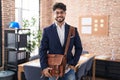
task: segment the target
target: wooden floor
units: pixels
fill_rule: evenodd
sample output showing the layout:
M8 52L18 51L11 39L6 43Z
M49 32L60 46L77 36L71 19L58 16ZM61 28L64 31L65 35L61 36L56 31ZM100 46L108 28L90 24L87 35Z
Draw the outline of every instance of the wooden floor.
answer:
M94 80L120 80L119 78L108 78L96 77L96 79Z
M114 79L109 79L100 77L96 77L95 80L112 80ZM90 77L88 78L82 78L82 80L91 80Z
M96 80L109 80L111 79L100 78L96 78Z

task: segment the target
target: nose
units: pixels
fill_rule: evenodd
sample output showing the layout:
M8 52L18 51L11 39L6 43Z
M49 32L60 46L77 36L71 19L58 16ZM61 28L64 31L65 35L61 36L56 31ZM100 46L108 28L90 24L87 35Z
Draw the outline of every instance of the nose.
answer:
M57 16L60 17L58 16L62 16L62 14L60 12Z

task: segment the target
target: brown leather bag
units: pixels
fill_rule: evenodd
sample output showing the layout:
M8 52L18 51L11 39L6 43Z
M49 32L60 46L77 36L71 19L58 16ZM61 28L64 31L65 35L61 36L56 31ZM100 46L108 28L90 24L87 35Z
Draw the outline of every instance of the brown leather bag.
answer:
M52 70L50 70L50 74L53 76L55 76L58 77L56 76L62 77L65 72L66 59L67 58L63 56L65 55L55 54L48 54L48 64L50 68L51 66Z
M51 68L53 69L49 71L52 76L61 77L63 76L65 72L66 62L66 57L69 45L70 41L70 37L73 36L75 36L75 31L74 27L70 27L69 33L67 39L67 41L65 49L64 55L58 54L48 54L48 64L50 68Z

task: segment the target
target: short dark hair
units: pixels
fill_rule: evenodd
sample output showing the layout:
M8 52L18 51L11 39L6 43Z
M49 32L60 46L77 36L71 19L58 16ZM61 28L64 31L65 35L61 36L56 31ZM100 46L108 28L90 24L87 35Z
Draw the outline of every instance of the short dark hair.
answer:
M54 11L59 8L60 9L64 10L65 12L66 10L66 5L62 3L55 3L53 6L53 11Z

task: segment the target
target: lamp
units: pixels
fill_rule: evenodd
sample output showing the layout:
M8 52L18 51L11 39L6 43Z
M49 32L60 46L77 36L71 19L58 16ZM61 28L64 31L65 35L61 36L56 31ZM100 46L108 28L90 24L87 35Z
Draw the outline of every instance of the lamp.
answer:
M10 21L9 28L13 28L18 29L20 28L20 26L18 22L12 21L11 23Z

